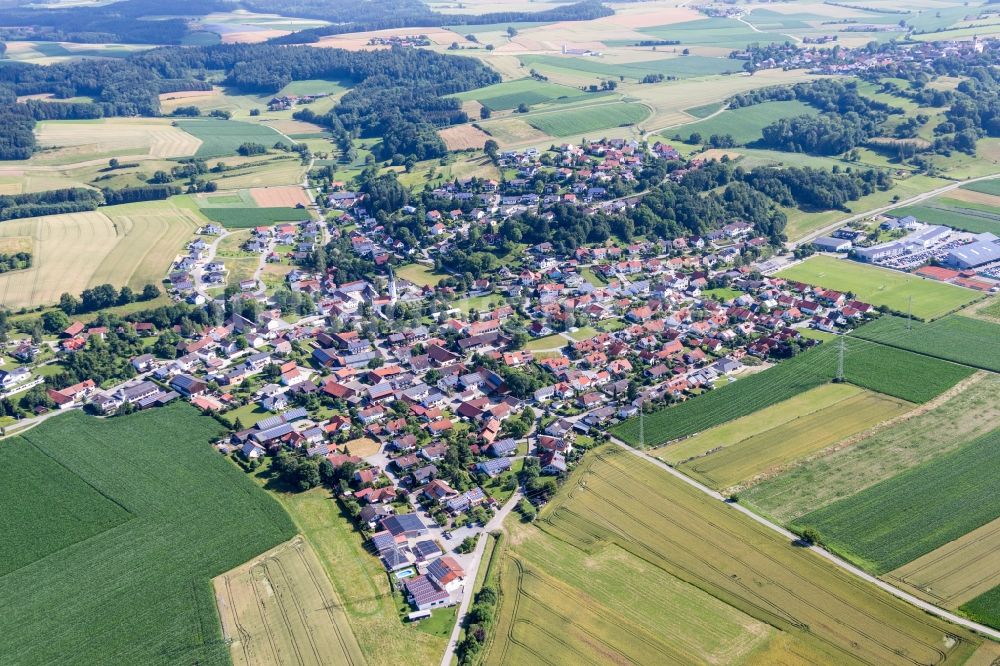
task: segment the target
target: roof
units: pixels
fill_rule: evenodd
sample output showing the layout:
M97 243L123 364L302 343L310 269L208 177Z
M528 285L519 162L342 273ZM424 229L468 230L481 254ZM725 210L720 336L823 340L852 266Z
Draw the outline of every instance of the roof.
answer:
M415 576L404 581L404 586L416 606L421 607L445 600L449 598L449 593L439 587L426 575Z
M407 532L426 531L426 527L416 514L409 514L395 515L387 518L382 521L383 527L393 535L397 535Z
M451 582L458 579L464 578L465 572L454 558L446 555L435 560L428 566L427 575L429 576L441 585L446 585Z

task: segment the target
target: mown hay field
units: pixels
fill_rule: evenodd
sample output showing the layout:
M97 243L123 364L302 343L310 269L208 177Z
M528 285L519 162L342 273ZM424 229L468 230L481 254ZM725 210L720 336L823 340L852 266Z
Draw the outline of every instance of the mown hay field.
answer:
M996 473L1000 460L1000 429L996 429L960 448L881 482L862 491L795 520L792 525L799 529L815 529L824 544L846 558L875 573L881 574L901 566L1000 517L1000 478Z
M79 294L83 289L104 283L141 289L146 284L160 284L176 255L204 220L183 196L168 200L103 207L97 211L56 215L7 221L0 228L0 237L31 237L33 244L32 268L0 275L0 301L9 308L31 307L55 303L63 293Z
M213 583L222 623L224 639L228 642L234 666L278 666L292 659L303 666L319 666L330 663L360 665L365 662L339 599L311 546L300 535L293 539L214 579Z
M646 118L650 112L648 108L641 104L622 102L609 103L556 111L551 111L525 116L526 122L547 135L558 137L572 136L600 130L637 124Z
M741 379L672 407L667 407L645 417L645 445L653 446L698 433L773 405L829 382L837 375L838 343L830 342L803 352L766 370ZM935 397L972 373L971 368L853 338L846 338L845 343L844 364L845 380L860 387L913 403L923 403ZM632 418L612 428L612 434L632 444L639 444L639 418Z
M1000 418L1000 401L995 400L1000 387L1000 377L991 373L979 372L939 399L921 408L921 412L893 426L872 434L851 445L811 461L753 487L740 495L740 502L782 523L787 523L803 515L870 487L903 471L917 466L945 453L952 451L995 428Z
M112 157L150 158L185 157L198 153L202 144L200 138L174 127L166 119L144 119L111 118L107 119L80 121L41 121L36 128L39 151L24 164L51 165L64 165L94 160L106 160Z
M930 616L857 579L645 461L617 447L603 447L587 455L533 525L512 529L509 552L500 577L501 603L495 636L485 660L486 664L540 663L568 653L579 663L823 663L934 664L961 663L981 644L979 638ZM720 610L715 600L778 630L761 642L756 625ZM718 616L726 622L699 632L701 624L715 622Z
M218 423L186 404L180 403L126 417L101 420L76 411L51 419L0 445L33 448L39 457L46 457L130 515L130 520L59 549L34 553L40 558L0 577L0 594L6 611L0 615L0 663L149 664L230 664L209 579L291 538L296 532L283 508L210 447L210 440L222 434ZM17 520L5 530L5 538L24 543L33 540L39 519L48 521L51 530L61 529L76 540L82 537L72 513L50 516L44 499L63 492L62 476L50 476L43 483L50 487L25 486L16 501L31 508L30 519ZM0 468L0 488L21 483L6 466Z
M902 317L884 316L855 330L851 335L883 344L995 372L1000 372L1000 325L983 320L956 315L950 315L928 323L910 321Z
M913 316L923 319L932 319L949 313L981 297L977 292L960 287L890 270L821 255L818 255L778 272L779 277L829 289L853 293L859 299L877 306L884 305L898 312L912 312Z
M841 440L901 414L913 407L911 403L868 391L864 391L808 414L799 417L761 433L747 437L717 451L683 464L679 467L693 477L716 489L724 489L752 480L756 475L773 473L805 456L821 451Z

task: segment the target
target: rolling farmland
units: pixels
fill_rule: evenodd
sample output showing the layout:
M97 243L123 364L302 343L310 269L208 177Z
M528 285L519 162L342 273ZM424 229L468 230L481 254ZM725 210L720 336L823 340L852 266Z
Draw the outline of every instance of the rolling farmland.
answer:
M792 525L800 529L811 528L817 530L824 544L846 558L873 572L881 574L901 566L1000 517L1000 477L995 473L1000 460L1000 428L954 451L883 481L865 490L797 519Z
M900 317L884 316L855 330L851 335L883 344L1000 373L1000 326L983 320L954 315L950 315L929 323L911 322Z
M561 98L574 99L587 94L576 88L526 78L517 80L500 83L470 91L453 95L454 97L464 101L473 100L477 101L492 111L497 111L515 109L522 103L532 106L537 104L550 102Z
M1000 628L1000 587L996 587L991 590L986 592L960 607L961 612L968 617L983 624L996 628Z
M751 106L723 111L714 117L687 125L675 130L685 137L694 132L699 132L705 141L712 135L731 135L737 144L747 144L761 138L762 129L779 118L788 118L801 115L815 115L819 113L815 108L798 101L783 101L779 102L767 102Z
M813 460L753 487L740 495L741 502L778 521L784 523L861 491L879 482L957 448L991 430L1000 418L1000 404L994 399L1000 388L1000 377L987 373L978 373L957 387L953 395L946 396L924 411L890 428L884 429L824 457Z
M209 119L177 120L175 126L202 141L195 155L203 158L216 157L235 154L240 145L247 142L255 142L270 148L275 142L285 140L282 135L265 125L231 120Z
M149 158L184 157L199 153L203 145L201 139L173 126L165 119L149 119L110 118L97 120L75 121L44 121L37 126L37 140L42 149L26 163L36 165L64 165L94 160L107 161L110 157Z
M294 526L279 505L207 445L220 431L220 426L185 403L103 421L76 411L48 420L23 435L0 443L0 447L30 447L78 480L70 488L86 485L128 513L131 519L84 539L71 514L52 517L51 529L61 528L78 541L57 551L35 552L36 560L0 577L0 593L6 612L0 615L0 661L7 663L57 663L228 664L228 648L223 644L209 579L294 536ZM13 524L14 536L21 543L35 534L38 517L48 518L44 498L65 492L62 475L45 478L50 487L31 488L20 494L19 502L32 507L30 521ZM14 482L7 467L0 467L4 489Z
M884 305L898 312L908 312L909 300L912 296L912 315L922 319L932 319L948 313L978 299L981 295L971 290L902 273L826 256L813 256L803 262L780 271L778 277L825 288L854 293L857 298L877 306Z
M652 653L654 663L738 662L738 653L718 654L690 641L704 635L718 641L723 627L732 636L734 616L710 633L694 634L688 629L719 615L718 606L689 588L670 583L669 575L778 630L754 652L751 662L768 663L783 659L806 663L961 663L975 650L980 640L858 581L810 552L793 547L781 537L623 450L607 446L588 455L532 526L515 528L500 576L502 599L496 635L486 657L486 664L541 662L568 651L583 664L606 659L636 663ZM673 624L668 616L677 606L655 602L668 592L686 596L673 602L686 610ZM564 558L590 563L593 571L584 566L560 566ZM754 628L743 621L742 646ZM613 574L602 575L608 559L614 560ZM658 619L652 632L643 626ZM558 619L559 633L549 629ZM671 650L658 650L665 641Z
M825 343L778 364L767 370L746 377L675 406L662 409L645 417L646 444L655 446L682 437L700 432L783 401L828 382L835 377L838 352L835 344ZM857 339L845 339L845 379L849 383L910 402L921 403L933 398L972 373L972 369L931 358ZM639 444L639 419L633 418L612 428L612 434L632 444Z
M366 662L355 639L342 606L313 549L301 536L296 538L216 578L213 582L225 639L230 642L230 652L234 666L277 665L286 663L294 655L296 663L306 666L333 663L359 666Z
M598 104L591 106L548 112L525 116L525 120L532 126L548 135L557 137L572 136L595 131L639 123L649 115L649 109L642 104L615 102L608 104Z
M679 466L690 475L716 489L728 488L751 479L758 474L767 474L810 454L821 451L843 439L902 413L913 406L909 403L875 393L864 391L755 435L749 436L728 446ZM769 409L778 409L779 404Z

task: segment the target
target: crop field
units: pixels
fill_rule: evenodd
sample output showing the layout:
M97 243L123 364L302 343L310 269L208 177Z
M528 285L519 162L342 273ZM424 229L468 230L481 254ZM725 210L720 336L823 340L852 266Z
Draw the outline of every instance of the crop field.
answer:
M1000 235L1000 209L993 209L989 206L980 206L978 210L972 203L964 206L954 205L946 205L943 199L937 199L928 204L910 206L894 209L889 213L899 216L912 215L922 222L949 226L958 229L975 233L990 232Z
M298 186L302 182L306 167L296 158L287 157L282 154L274 157L245 165L239 169L225 172L219 177L215 179L220 191L229 191L247 188L282 186ZM234 162L244 162L245 158L229 158Z
M884 305L898 312L909 312L909 300L912 296L912 315L924 319L933 319L964 306L980 297L975 291L918 277L912 275L825 256L815 256L777 273L781 278L845 292L851 292L859 299L877 306Z
M881 574L901 566L1000 517L1000 477L995 473L1000 460L1000 428L954 451L944 454L929 462L901 473L855 494L797 519L792 526L817 530L824 544L848 559L875 573Z
M168 120L147 118L141 119L113 118L82 121L44 121L39 123L36 129L39 151L23 164L36 165L64 165L98 160L107 161L110 157L149 158L183 157L194 155L204 146L199 138L170 125Z
M484 132L471 124L465 124L463 125L458 125L439 130L439 135L449 150L482 149L486 141L490 139L490 135Z
M961 186L961 189L997 196L1000 196L1000 179L995 179L993 180L986 180L973 183L969 183Z
M273 208L202 208L201 213L211 220L231 229L237 229L252 228L258 226L268 226L283 222L291 222L307 220L311 217L308 209L298 208L275 207Z
M939 605L953 609L1000 585L1000 520L994 520L973 531L926 554L885 575L884 578L914 594L925 598Z
M578 98L587 94L576 88L526 78L501 83L454 95L452 96L465 101L474 100L493 111L497 111L514 109L522 103L532 106L536 104L549 102L561 98Z
M706 142L711 135L731 135L737 144L746 144L760 139L762 129L777 119L805 115L817 115L818 111L809 105L796 101L782 101L780 102L771 102L730 110L726 110L711 118L685 126L677 130L685 138L694 132L700 133Z
M249 193L256 205L263 208L278 207L294 208L298 205L308 206L312 203L308 198L304 189L299 186L279 186L281 187L258 188L252 188Z
M645 417L645 445L654 446L700 432L784 401L829 382L835 377L838 351L834 343L823 343L775 366L674 406L665 408ZM935 397L972 373L972 369L935 359L856 339L845 339L844 369L846 382L913 403L923 403ZM639 445L639 419L633 418L612 428L611 433L631 444Z
M801 516L870 487L903 471L917 466L958 448L993 429L1000 418L1000 403L995 398L1000 388L1000 377L991 373L979 372L933 402L911 412L911 417L893 426L874 432L822 457L811 460L778 476L763 482L740 494L740 501L781 523L788 523Z
M1000 628L1000 585L984 593L963 605L959 609L962 614L980 623L996 628Z
M0 447L26 447L64 471L26 489L15 499L31 513L14 514L23 519L5 528L5 538L23 544L35 539L39 520L77 540L57 551L61 544L50 541L48 554L35 549L36 560L0 576L0 594L6 611L0 615L0 661L9 663L229 664L209 579L294 536L294 527L282 507L213 450L208 442L221 433L219 424L183 403L132 415L103 421L75 411L49 420L20 436L3 442ZM47 500L67 492L65 482L69 476L79 479L69 485L68 503L75 497L92 507L95 500L86 500L82 485L130 519L83 540L76 511L58 511L49 517ZM0 468L3 489L22 484L6 466Z
M748 44L756 42L763 44L773 42L782 43L789 38L781 32L755 31L749 26L734 19L724 18L706 18L698 20L641 29L640 32L657 39L678 40L685 46L696 44L735 49L744 47Z
M750 434L717 450L679 466L691 476L716 489L724 489L753 479L755 475L771 473L801 458L829 447L841 440L901 414L912 407L910 403L867 391L862 391L809 413L799 416L760 433ZM767 409L778 410L780 404Z
M221 618L224 638L228 642L234 666L281 665L292 660L304 666L332 663L359 665L366 662L351 631L346 614L312 547L300 536L214 579L213 584Z
M478 125L503 147L518 145L529 145L534 142L545 142L553 138L534 127L520 117L509 117L482 122Z
M28 269L0 275L0 302L11 308L32 307L57 302L62 292L77 294L87 287L108 283L142 288L145 284L158 284L166 274L171 262L203 220L195 211L185 206L181 196L170 200L102 207L97 211L12 220L0 225L0 237L30 237L33 241L33 266Z
M595 131L639 123L649 115L649 110L645 105L623 102L610 103L542 113L526 116L526 120L532 126L548 135L560 137L577 135Z
M526 55L520 57L525 66L535 68L544 73L569 70L575 73L592 74L598 77L617 80L621 77L637 81L649 74L659 74L681 78L714 75L742 71L742 65L730 59L691 55L687 56L669 57L631 62L608 62L604 59L591 57L574 57L543 55Z
M247 142L259 143L268 148L285 139L281 134L262 124L218 119L200 119L196 120L177 120L175 126L202 141L195 154L198 157L208 158L235 154L240 145Z
M1000 373L1000 326L984 320L955 315L950 315L928 323L912 322L902 317L884 316L855 330L851 335L883 344Z
M488 664L554 662L569 652L578 663L770 663L961 663L978 647L980 640L853 578L807 550L801 549L735 511L621 449L606 446L588 455L533 525L512 528L509 553L500 572L501 604L495 637L484 662ZM759 630L734 610L777 629L747 655L751 637ZM732 608L726 614L706 596Z

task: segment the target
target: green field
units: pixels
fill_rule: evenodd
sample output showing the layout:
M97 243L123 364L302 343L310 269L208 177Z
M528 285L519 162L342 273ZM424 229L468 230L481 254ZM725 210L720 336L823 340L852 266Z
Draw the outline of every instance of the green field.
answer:
M945 205L942 200L932 200L931 204L909 206L890 210L891 215L902 216L912 215L922 222L943 225L974 233L991 232L1000 236L1000 209L953 200L949 200L953 205Z
M711 135L731 135L737 144L746 144L760 139L762 129L777 119L805 115L815 115L819 113L815 108L798 101L782 101L778 102L769 102L725 111L711 118L698 122L692 123L670 131L680 133L685 139L693 132L701 133L703 141L707 141Z
M395 270L395 275L400 278L404 279L418 286L429 286L436 285L439 281L447 276L444 274L436 274L432 267L417 263L413 263L401 267Z
M533 524L510 526L509 546L499 566L500 607L484 664L569 663L730 664L850 664L962 663L981 640L861 582L720 502L692 488L652 465L616 447L603 447L588 454Z
M549 135L558 137L571 136L612 128L637 124L649 116L649 109L641 104L622 102L609 103L524 116L525 120L532 126Z
M823 343L767 370L754 374L672 407L667 407L645 417L645 444L654 446L703 431L734 419L748 415L831 381L836 375L838 351L836 343ZM915 403L926 402L972 373L972 369L924 356L856 339L845 339L844 369L846 381L864 388ZM639 444L639 419L633 418L612 428L612 434L630 443Z
M890 270L825 256L814 256L802 262L780 271L778 277L838 291L853 293L859 300L878 306L884 305L893 310L904 313L910 312L910 300L912 296L912 315L922 319L934 319L962 307L979 298L980 294L971 290Z
M752 43L766 44L771 42L782 43L788 40L788 36L779 32L755 31L749 26L734 19L724 18L707 18L697 20L638 29L643 33L657 39L678 40L684 45L699 44L718 47L738 49Z
M944 453L955 449L995 428L1000 416L1000 403L995 398L1000 388L1000 376L989 373L980 373L963 384L963 390L925 412L822 457L811 461L757 485L740 495L741 502L781 523L785 523L851 495Z
M681 78L721 74L742 71L742 65L730 59L700 56L683 56L624 63L609 63L594 57L575 57L544 55L524 55L519 57L524 66L538 68L542 70L568 70L575 73L592 74L599 77L614 79L624 78L638 80L650 74L659 74Z
M880 574L899 567L995 519L1000 516L1000 477L996 472L1000 463L1000 428L956 450L877 484L863 491L801 517L792 523L795 529L816 529L824 544L839 554L872 572Z
M311 217L308 210L303 208L277 207L275 208L202 208L200 212L211 220L231 229L251 228L258 226L268 226L283 222L291 222L307 220Z
M995 628L1000 628L1000 585L982 594L963 605L959 609L962 614L973 620Z
M950 315L929 323L913 322L901 317L884 316L855 330L851 335L861 338L982 369L1000 372L1000 326L981 319L974 319L957 315Z
M276 96L288 96L292 95L296 96L329 94L334 95L347 90L347 87L340 82L326 79L305 79L303 80L293 81L283 87Z
M985 180L966 184L961 186L961 189L964 189L972 191L996 196L1000 196L1000 179L994 179L990 180Z
M536 104L544 103L563 98L570 99L580 97L587 94L576 88L540 81L530 78L525 78L501 83L453 95L455 97L464 101L474 100L479 102L493 111L508 110L516 108L522 103L532 106Z
M131 416L104 420L73 412L48 420L23 435L0 443L0 447L23 447L20 457L43 473L46 467L59 468L35 484L17 473L17 466L0 465L0 488L4 488L4 540L30 545L43 524L45 533L65 536L32 546L33 561L0 576L0 592L5 612L0 615L0 662L28 664L55 663L106 664L229 664L228 649L223 639L209 579L294 536L294 527L282 508L208 445L222 431L218 423L186 404L181 403ZM85 538L86 533L117 521L117 525ZM90 516L90 530L81 529L81 521ZM92 520L96 513L106 514L102 523ZM19 489L16 499L9 494L9 488ZM65 500L52 500L65 492Z
M234 155L240 145L248 142L259 143L270 149L276 142L284 141L284 137L274 130L264 125L231 120L211 119L200 119L196 120L176 120L176 126L203 141L195 155L204 158Z

